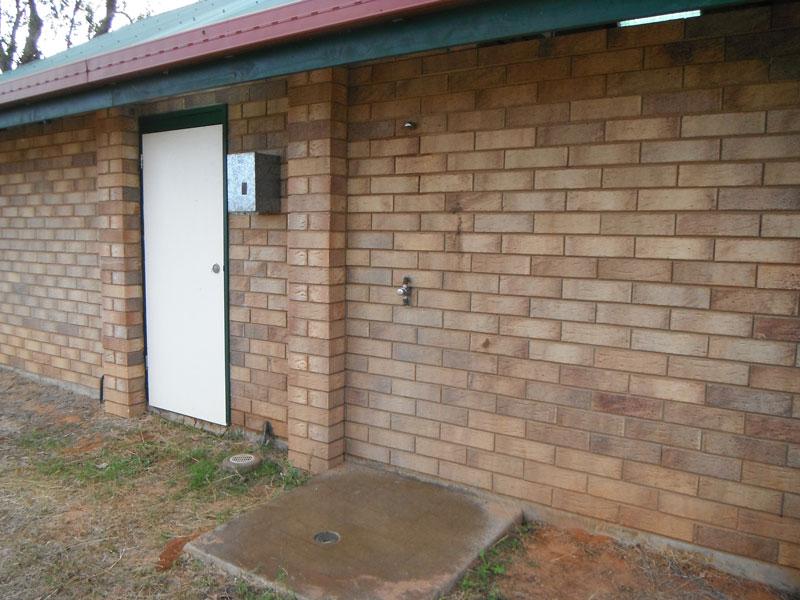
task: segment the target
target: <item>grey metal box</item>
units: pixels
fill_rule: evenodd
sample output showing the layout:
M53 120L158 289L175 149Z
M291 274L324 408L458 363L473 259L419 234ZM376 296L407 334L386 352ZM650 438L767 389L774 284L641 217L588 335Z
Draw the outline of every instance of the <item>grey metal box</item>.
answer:
M281 208L280 185L280 172L281 160L280 156L254 152L231 154L227 155L227 192L228 212L280 213Z

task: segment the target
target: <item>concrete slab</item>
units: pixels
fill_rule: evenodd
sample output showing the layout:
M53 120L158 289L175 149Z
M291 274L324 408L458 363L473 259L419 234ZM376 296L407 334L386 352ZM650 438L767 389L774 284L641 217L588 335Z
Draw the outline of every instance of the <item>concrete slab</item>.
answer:
M345 465L242 515L187 545L190 553L254 583L293 593L300 599L405 600L431 599L450 590L481 550L491 545L522 518L521 510L515 506L462 491L363 466ZM342 536L337 544L318 544L313 537L320 531L333 531Z

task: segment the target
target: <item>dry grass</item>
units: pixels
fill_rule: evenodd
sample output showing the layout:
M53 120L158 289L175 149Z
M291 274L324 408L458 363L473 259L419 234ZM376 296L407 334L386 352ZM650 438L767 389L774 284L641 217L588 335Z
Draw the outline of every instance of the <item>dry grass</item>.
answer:
M0 597L6 599L27 598L272 598L272 594L255 592L243 583L211 572L208 568L183 557L164 571L185 540L169 541L203 532L281 491L302 483L305 475L288 465L282 452L264 449L237 436L215 436L150 416L129 422L102 415L96 402L50 386L41 386L0 370L0 531ZM220 470L219 465L224 456L239 451L259 452L266 460L258 470L244 477Z

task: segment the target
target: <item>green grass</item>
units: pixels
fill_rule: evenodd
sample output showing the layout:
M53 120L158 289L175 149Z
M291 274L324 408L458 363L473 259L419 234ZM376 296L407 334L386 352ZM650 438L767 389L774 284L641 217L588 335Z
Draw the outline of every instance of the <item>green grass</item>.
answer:
M63 435L64 431L60 429L33 429L25 431L17 438L16 442L18 446L27 450L35 450L40 452L51 451L58 449L66 445L66 441Z
M159 459L156 445L147 442L143 442L122 449L108 447L87 456L73 457L67 457L60 455L51 455L36 462L37 470L44 475L56 477L62 480L79 484L94 483L119 483L137 478L148 470Z
M222 469L221 464L225 457L231 454L230 450L217 450L206 448L197 448L183 455L181 462L187 466L188 474L188 486L187 491L199 494L223 492L233 494L244 493L254 481L264 481L272 486L288 490L303 484L307 477L302 471L293 467L283 460L274 460L269 457L262 457L262 463L254 470L244 474L240 474Z
M271 453L262 455L263 462L256 470L243 474L223 470L221 464L225 457L238 452L255 452L240 433L227 433L221 436L200 433L184 426L165 422L158 425L169 430L171 435L161 436L155 441L145 440L141 432L132 431L126 437L105 440L101 448L84 453L70 454L62 451L66 444L65 437L52 430L32 430L19 437L21 447L37 451L32 461L39 473L75 485L102 485L103 491L111 493L157 468L161 480L166 481L177 499L190 494L200 500L209 500L220 496L244 494L256 482L266 483L273 487L286 490L302 485L308 476L292 466L286 460Z
M477 562L462 579L459 585L461 591L468 598L492 600L502 600L502 596L496 585L497 578L506 574L508 566L514 555L523 550L525 538L535 533L536 525L532 523L524 523L502 538L487 550L481 551Z

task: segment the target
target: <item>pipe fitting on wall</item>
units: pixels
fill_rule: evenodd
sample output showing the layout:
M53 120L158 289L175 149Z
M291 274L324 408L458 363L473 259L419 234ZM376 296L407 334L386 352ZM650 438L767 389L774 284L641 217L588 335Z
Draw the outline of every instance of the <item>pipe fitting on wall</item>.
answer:
M402 283L401 287L396 289L396 293L402 298L403 304L407 306L410 305L411 295L412 289L410 285L411 281L410 277L405 276Z

